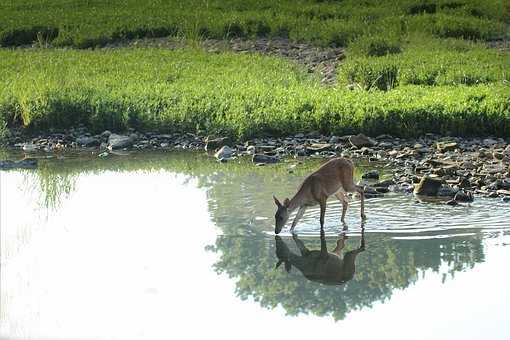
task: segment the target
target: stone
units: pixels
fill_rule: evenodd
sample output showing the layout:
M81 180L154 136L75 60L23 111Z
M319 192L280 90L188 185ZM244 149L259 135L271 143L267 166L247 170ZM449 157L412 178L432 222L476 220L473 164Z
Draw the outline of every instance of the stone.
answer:
M386 180L373 184L372 187L379 188L387 188L391 186L391 185L395 185L395 181L391 179L387 180Z
M456 206L460 204L454 199L452 199L444 203L447 205L454 206Z
M35 144L31 144L32 143L28 144L24 144L22 148L23 151L29 152L33 152L38 150L38 146Z
M307 146L307 150L312 152L312 153L316 152L320 152L329 151L332 149L332 144L327 143L325 144L314 143L313 145Z
M510 196L510 190L504 190L503 189L495 191L497 192L497 194L501 195Z
M112 150L114 149L118 149L127 148L132 146L135 140L134 136L130 135L130 136L114 134L111 134L108 138L108 148Z
M254 154L252 158L252 162L255 163L259 164L261 163L266 164L270 164L279 162L279 158L275 156L271 156L262 154Z
M88 147L99 146L100 144L100 142L97 138L87 136L77 137L76 142L77 144L83 147Z
M414 190L413 189L414 194L419 195L436 196L442 184L442 181L438 179L432 178L429 176L426 176L422 177L419 183L415 185Z
M457 202L473 202L474 199L472 193L468 191L469 192L466 192L462 190L461 190L457 192L454 197L453 200Z
M458 144L455 142L440 142L436 144L436 146L437 150L441 152L453 151L454 150L458 147Z
M371 171L364 173L362 176L363 179L379 179L380 175L379 176L379 171L375 170L371 170Z
M359 135L354 135L349 137L349 140L350 144L357 148L368 147L374 146L376 143L371 139L363 134L357 134Z
M231 147L224 145L226 146L221 147L215 154L214 156L219 160L221 161L226 160L232 157L234 152L234 151Z
M38 163L37 159L31 158L28 158L18 161L4 160L6 161L0 161L0 170L21 169L33 169L37 168Z
M108 139L112 133L110 131L106 130L103 132L102 132L100 136L102 137L100 138Z
M443 185L438 189L437 196L446 197L454 197L459 190L454 188L447 185Z
M207 137L205 141L205 150L208 151L215 151L228 144L228 138L226 137L216 138L212 139L208 137Z

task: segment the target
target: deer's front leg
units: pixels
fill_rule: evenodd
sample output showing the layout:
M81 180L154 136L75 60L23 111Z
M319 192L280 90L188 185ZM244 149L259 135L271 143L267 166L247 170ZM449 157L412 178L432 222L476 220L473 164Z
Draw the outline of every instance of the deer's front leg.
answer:
M321 199L319 203L320 203L320 219L321 231L323 231L324 225L325 216L326 206L326 198L322 198L324 199Z
M302 217L306 210L306 208L305 206L301 206L298 211L293 221L290 231L292 234L294 231L294 229L298 222Z
M348 200L345 194L341 192L339 192L334 195L338 198L337 199L341 201L342 205L342 209L341 222L345 222L345 217L348 206Z

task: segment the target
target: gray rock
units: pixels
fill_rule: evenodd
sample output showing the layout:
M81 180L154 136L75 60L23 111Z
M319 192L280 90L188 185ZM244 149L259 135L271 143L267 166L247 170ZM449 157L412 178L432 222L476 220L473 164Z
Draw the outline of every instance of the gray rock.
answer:
M221 161L225 160L225 161L233 156L234 151L231 147L227 146L223 146L216 152L214 156L219 160Z
M38 146L36 144L28 143L23 145L22 150L28 152L33 152L38 150Z
M439 189L437 193L437 196L446 197L454 197L459 190L446 185L442 185Z
M279 162L279 158L275 156L270 156L262 154L254 154L252 158L252 162L254 163L261 164L270 164Z
M390 187L390 186L395 184L395 181L390 179L389 180L385 180L374 184L372 186L376 188L386 188Z
M102 137L100 138L108 139L112 133L110 131L106 130L103 132L102 132L100 136Z
M441 188L442 182L441 180L427 176L423 176L425 177L422 177L419 183L415 185L413 193L417 195L435 196L437 195L440 188Z
M474 199L472 193L468 191L469 192L466 192L462 190L461 190L457 192L454 197L453 200L457 202L473 202Z
M4 160L6 161L0 161L0 170L21 169L33 169L37 168L38 163L37 159L29 158L26 159L18 161Z
M114 134L111 134L108 138L108 148L113 149L118 149L127 148L132 146L136 138L134 136L130 135L130 136Z
M363 179L379 179L380 175L379 176L379 171L375 170L371 170L371 171L364 173L362 176Z
M371 139L363 134L357 134L359 135L350 136L349 138L349 142L354 146L357 148L368 147L374 146L376 143Z
M208 151L215 151L229 143L229 139L226 137L216 138L212 139L208 137L207 137L205 141L205 150Z
M327 144L322 144L316 143L306 147L308 151L309 152L313 153L317 152L321 152L328 151L332 149L332 144L326 143Z
M84 147L91 147L100 145L100 142L97 138L87 136L77 137L76 142L77 144Z

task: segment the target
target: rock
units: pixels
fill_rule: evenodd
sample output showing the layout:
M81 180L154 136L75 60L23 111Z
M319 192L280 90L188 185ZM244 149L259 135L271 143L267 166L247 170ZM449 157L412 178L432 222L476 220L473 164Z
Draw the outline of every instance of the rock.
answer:
M307 150L310 151L311 151L311 153L327 151L331 150L332 146L333 145L328 143L324 144L322 144L316 143L309 146L307 146Z
M454 206L460 205L459 204L455 199L451 199L453 200L450 200L444 203L447 205Z
M234 152L234 151L231 147L227 146L223 146L216 152L214 156L219 160L222 161L226 160L232 157Z
M390 179L391 180L386 180L373 184L372 187L379 188L387 188L391 186L391 185L395 185L395 181Z
M473 202L474 199L472 193L468 191L469 192L466 192L462 190L461 190L457 192L454 197L453 200L457 202Z
M83 147L89 147L98 146L100 145L100 141L93 137L84 136L77 138L76 141L77 144Z
M357 134L359 135L354 135L349 137L349 140L350 144L357 148L368 147L374 146L376 144L373 140L366 136L362 134Z
M497 192L496 190L497 194L501 195L510 196L510 190L497 190Z
M380 192L376 190L376 189L369 186L364 186L364 197L368 199L373 198L381 197L385 196Z
M106 139L108 139L112 133L110 131L106 130L105 131L101 133L100 137Z
M436 147L438 151L443 152L452 151L456 149L458 145L456 142L440 142L436 144Z
M35 144L31 144L32 143L28 144L24 144L22 148L23 151L29 152L33 152L38 150L38 146Z
M442 185L439 189L437 193L437 196L446 197L454 197L459 190L451 187L447 185Z
M414 194L419 195L436 196L442 184L442 181L438 179L432 178L428 176L423 176L425 177L422 177L419 183L415 185L413 192Z
M254 154L252 158L252 162L254 163L261 164L268 164L277 163L279 160L279 158L275 156L270 156L262 154Z
M128 136L124 135L112 134L108 137L108 148L113 150L114 149L118 149L127 148L132 146L136 138L132 135Z
M510 196L504 196L502 199L503 202L510 202Z
M37 168L38 163L37 159L29 158L28 158L18 161L9 161L11 160L0 161L0 170L21 169L33 169Z
M225 137L210 139L208 136L205 141L205 150L208 151L215 151L224 146L228 144L228 142L229 142L227 137Z
M248 154L253 154L251 155L255 154L256 150L255 146L251 145L249 146L248 146L246 150Z
M375 170L371 170L371 171L364 173L362 176L363 179L379 179L380 175L379 176L379 171Z

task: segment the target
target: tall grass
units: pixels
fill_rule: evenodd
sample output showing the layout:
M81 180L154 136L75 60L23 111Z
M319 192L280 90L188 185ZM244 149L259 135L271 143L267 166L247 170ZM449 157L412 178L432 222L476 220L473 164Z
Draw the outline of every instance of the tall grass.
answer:
M474 85L496 83L510 83L510 59L507 53L489 49L482 45L457 39L433 40L418 36L402 46L402 52L396 55L387 55L380 57L367 56L358 49L350 49L349 57L339 70L340 79L343 84L357 84L364 89L376 88L382 90L388 90L400 85L426 85L430 86L451 85Z
M0 46L18 46L32 43L42 36L56 46L71 46L82 48L101 46L113 41L144 37L155 37L174 36L220 38L233 37L280 36L289 37L294 40L311 42L321 45L345 46L359 37L378 33L404 35L410 32L423 32L442 37L453 37L471 39L495 39L505 35L504 22L509 18L506 0L476 0L448 1L396 0L368 1L349 0L320 2L313 0L228 0L145 0L5 0L0 3Z
M269 57L226 53L210 54L194 49L170 51L155 49L122 49L109 51L45 50L0 51L0 117L12 124L22 124L32 129L64 128L84 123L97 132L106 129L122 130L130 127L163 131L186 131L207 134L225 134L240 138L264 135L286 135L299 132L320 131L325 133L344 134L362 131L369 134L390 133L401 136L415 136L426 132L481 135L485 134L506 135L510 134L510 87L500 82L469 86L428 86L402 85L390 91L349 91L342 87L322 87L316 78L292 63Z

